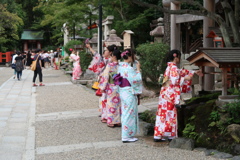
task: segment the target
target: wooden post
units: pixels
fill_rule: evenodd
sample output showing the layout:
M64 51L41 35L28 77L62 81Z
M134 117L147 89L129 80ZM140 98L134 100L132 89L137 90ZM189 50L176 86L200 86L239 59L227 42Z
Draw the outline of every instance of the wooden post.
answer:
M222 96L226 96L227 94L227 68L222 68Z

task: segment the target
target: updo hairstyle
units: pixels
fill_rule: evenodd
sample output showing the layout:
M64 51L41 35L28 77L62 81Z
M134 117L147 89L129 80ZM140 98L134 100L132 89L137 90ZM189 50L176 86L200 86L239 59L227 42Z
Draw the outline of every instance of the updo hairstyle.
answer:
M176 57L180 58L181 56L181 52L178 50L175 49L170 51L169 52L167 56L167 62L169 62L173 61L175 57Z
M127 49L121 53L121 57L126 60L127 59L129 58L127 57L132 57L132 54L131 49Z
M121 52L117 49L113 51L112 55L115 56L116 56L117 60L121 59Z
M107 47L107 49L110 51L108 52L113 52L113 51L118 49L116 45L114 44L112 45Z

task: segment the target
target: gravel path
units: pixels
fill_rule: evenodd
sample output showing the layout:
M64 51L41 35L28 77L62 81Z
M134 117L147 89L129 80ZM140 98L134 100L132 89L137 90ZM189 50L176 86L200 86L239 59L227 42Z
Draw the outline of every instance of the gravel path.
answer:
M95 96L93 91L81 85L71 84L69 76L64 75L62 71L47 69L43 71L43 80L46 85L45 87L36 87L36 111L35 134L35 160L104 160L108 159L119 160L154 160L158 159L167 160L216 160L213 157L205 156L203 152L199 151L191 151L169 148L167 144L163 143L157 146L147 142L146 137L140 137L138 142L127 144L121 142L121 128L108 128L105 123L101 123L98 110L98 97ZM158 101L158 97L151 99L142 99L141 104L149 103ZM152 143L152 138L150 137Z

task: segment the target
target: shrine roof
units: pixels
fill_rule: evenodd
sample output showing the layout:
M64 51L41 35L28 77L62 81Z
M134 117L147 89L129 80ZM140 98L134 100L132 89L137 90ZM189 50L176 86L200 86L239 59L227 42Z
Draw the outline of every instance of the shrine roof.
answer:
M32 31L27 30L23 31L23 32L21 36L21 40L43 40L43 37L44 31Z
M192 64L196 64L198 66L209 66L221 68L227 67L232 68L240 67L240 48L200 48L199 51L198 51L186 59Z

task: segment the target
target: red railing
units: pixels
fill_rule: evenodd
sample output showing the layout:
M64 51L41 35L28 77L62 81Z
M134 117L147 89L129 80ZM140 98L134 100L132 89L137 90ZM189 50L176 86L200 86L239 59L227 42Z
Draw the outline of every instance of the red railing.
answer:
M6 63L11 62L12 58L12 56L11 55L15 52L11 51L6 52L4 53L0 52L0 63Z

